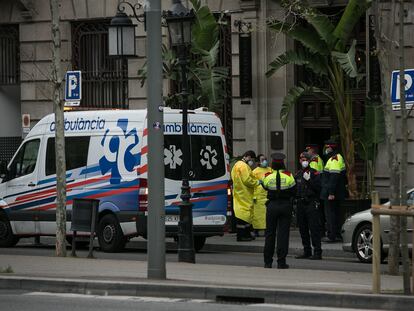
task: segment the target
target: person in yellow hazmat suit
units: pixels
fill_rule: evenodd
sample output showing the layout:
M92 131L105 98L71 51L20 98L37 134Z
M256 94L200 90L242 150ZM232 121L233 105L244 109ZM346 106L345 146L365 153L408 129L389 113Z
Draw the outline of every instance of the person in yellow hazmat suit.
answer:
M253 210L253 216L252 225L255 232L256 236L264 236L264 231L266 228L266 208L265 204L267 201L267 192L261 185L255 186L253 202L254 203ZM269 167L267 159L265 155L259 153L258 158L258 166L253 170L253 174L255 178L262 181L267 173L272 173L272 169Z
M256 156L254 151L249 150L245 152L242 159L236 162L231 172L231 177L233 184L233 209L236 217L237 241L251 241L253 238L251 234L252 229L251 225L253 217L253 202L254 190L257 185L259 185L259 181L254 176L252 172L252 168L254 165L254 160Z

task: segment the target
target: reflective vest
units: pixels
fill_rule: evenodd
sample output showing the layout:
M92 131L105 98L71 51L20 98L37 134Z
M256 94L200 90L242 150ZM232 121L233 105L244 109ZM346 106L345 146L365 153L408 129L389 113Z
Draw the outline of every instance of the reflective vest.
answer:
M345 169L346 169L344 160L341 154L337 153L339 154L333 155L335 156L330 157L325 166L324 171L328 173L337 173L339 174L345 171Z
M319 155L315 155L312 159L309 165L310 167L319 172L322 172L324 169L324 164L322 159Z
M270 174L265 177L263 181L263 186L268 190L279 190L283 192L285 190L292 188L296 185L294 177L289 171L283 170L279 170L281 183L280 184L280 189L277 189L277 171L274 171Z

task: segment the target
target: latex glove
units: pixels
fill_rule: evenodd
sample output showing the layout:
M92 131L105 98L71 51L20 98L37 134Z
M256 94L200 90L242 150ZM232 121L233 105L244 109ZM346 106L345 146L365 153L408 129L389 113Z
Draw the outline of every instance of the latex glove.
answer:
M307 182L309 180L311 176L310 177L310 172L305 172L303 173L303 177Z

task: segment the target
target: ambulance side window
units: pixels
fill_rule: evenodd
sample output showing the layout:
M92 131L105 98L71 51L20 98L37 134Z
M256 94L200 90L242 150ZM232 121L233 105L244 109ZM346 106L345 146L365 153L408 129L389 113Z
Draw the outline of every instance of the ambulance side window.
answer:
M78 136L74 137L65 137L65 145L66 169L67 171L86 166L90 139L90 137L88 136L81 137ZM55 138L50 137L47 142L45 173L46 176L56 174L56 170L55 143Z
M164 160L165 178L175 180L182 180L182 167L183 155L181 147L182 141L181 143L182 137L181 135L164 135Z
M40 139L34 139L36 140L27 141L22 147L14 159L10 166L10 174L7 179L9 180L26 175L31 174L34 170L36 166L39 148L40 143Z
M192 164L191 163L192 173L191 179L199 181L202 180L209 180L218 178L226 174L224 154L222 141L220 136L190 135L191 142Z

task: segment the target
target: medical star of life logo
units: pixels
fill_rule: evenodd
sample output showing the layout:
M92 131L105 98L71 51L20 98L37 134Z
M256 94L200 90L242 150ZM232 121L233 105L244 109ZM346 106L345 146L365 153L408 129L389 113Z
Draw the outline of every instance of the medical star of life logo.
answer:
M218 162L217 157L217 151L210 146L206 146L206 148L201 150L200 153L200 157L201 155L200 164L201 162L202 166L206 166L207 169L210 170L214 167L212 166L216 166Z
M122 131L124 135L111 135L110 129L107 129L101 142L101 145L104 150L104 156L99 161L102 174L106 174L109 170L111 172L110 184L119 184L122 179L127 179L131 172L133 172L134 168L140 161L140 154L137 147L139 140L136 128L128 131L128 119L120 119L117 121L117 125Z
M177 149L175 145L170 145L169 148L165 148L164 151L164 163L167 167L167 165L172 169L176 169L177 165L180 167L183 161L181 158L183 154L181 150L182 149Z

